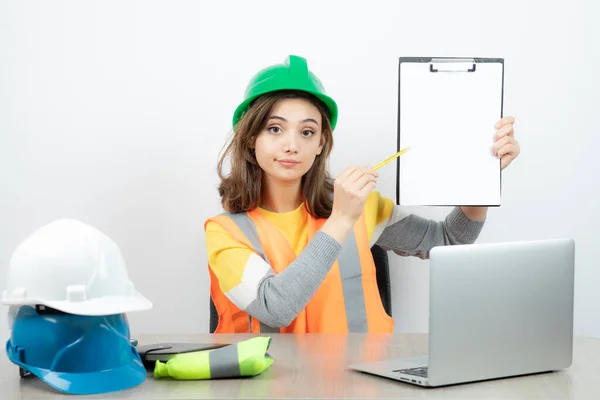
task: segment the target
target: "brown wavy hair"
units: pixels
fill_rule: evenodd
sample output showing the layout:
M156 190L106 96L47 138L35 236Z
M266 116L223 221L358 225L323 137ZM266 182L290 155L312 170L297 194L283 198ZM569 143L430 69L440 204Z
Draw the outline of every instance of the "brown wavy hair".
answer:
M217 168L221 182L218 188L222 206L225 211L236 213L250 211L261 205L263 197L262 182L262 170L257 162L253 148L257 135L265 128L273 108L278 101L282 99L297 98L306 99L316 106L322 117L322 128L321 132L325 141L321 154L317 155L311 168L302 178L302 189L306 207L311 216L318 218L328 218L331 214L333 202L333 182L327 168L327 162L333 146L333 136L330 121L330 114L327 107L316 97L308 93L300 91L278 91L263 95L252 102L249 108L234 128L232 138L219 160ZM228 157L230 161L230 171L226 176L223 171L224 164Z

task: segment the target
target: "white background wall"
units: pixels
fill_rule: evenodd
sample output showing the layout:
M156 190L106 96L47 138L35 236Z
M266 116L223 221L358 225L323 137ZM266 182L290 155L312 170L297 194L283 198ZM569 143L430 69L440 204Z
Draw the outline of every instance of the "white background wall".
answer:
M504 174L502 208L491 210L480 243L572 236L577 242L576 281L576 333L600 337L600 209L598 153L598 106L600 102L599 4L591 0L562 2L528 1L420 1L318 2L240 1L234 2L150 1L0 1L0 288L4 289L8 263L13 249L33 230L60 217L73 217L99 228L120 244L132 279L155 306L151 311L129 314L134 333L208 332L208 275L202 222L220 211L215 168L219 151L229 134L231 114L242 97L247 80L261 67L283 61L288 54L303 55L341 107L331 170L338 173L350 164L374 164L390 155L396 144L397 64L398 56L457 56L502 57L506 58L505 114L517 116L516 135L522 145L522 155ZM393 256L394 313L398 331L427 331L427 262ZM394 198L395 167L381 169L380 192ZM443 218L448 209L413 209L425 217ZM1 318L0 335L7 336L6 318Z

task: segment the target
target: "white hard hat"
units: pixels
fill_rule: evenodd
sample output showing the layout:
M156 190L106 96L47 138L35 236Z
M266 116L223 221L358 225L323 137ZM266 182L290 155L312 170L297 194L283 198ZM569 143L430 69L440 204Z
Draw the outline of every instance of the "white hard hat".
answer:
M61 219L41 227L20 244L13 253L8 270L7 288L2 297L2 303L10 306L33 305L42 305L71 314L96 316L116 314L151 309L153 304L137 291L129 278L125 262L118 246L107 236L93 227L73 219Z

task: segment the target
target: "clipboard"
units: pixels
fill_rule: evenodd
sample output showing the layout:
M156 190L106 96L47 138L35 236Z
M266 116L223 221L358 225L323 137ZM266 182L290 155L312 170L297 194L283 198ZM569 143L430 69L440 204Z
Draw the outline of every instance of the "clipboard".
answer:
M501 183L502 177L500 160L492 154L495 132L494 124L503 116L504 80L504 58L417 57L399 57L398 102L398 131L397 149L410 148L408 153L397 159L396 200L397 205L418 206L482 206L495 207L501 205Z

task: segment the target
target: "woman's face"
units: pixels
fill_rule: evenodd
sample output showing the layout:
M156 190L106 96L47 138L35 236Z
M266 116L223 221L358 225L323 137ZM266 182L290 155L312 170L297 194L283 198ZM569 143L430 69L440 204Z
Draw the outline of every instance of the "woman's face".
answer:
M274 183L290 183L300 180L311 168L317 155L321 154L324 144L324 138L322 134L322 117L317 107L307 100L303 99L281 99L274 106L269 116L265 127L256 138L255 145L256 160L263 171L264 177Z

